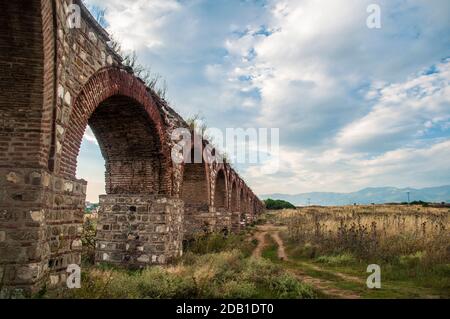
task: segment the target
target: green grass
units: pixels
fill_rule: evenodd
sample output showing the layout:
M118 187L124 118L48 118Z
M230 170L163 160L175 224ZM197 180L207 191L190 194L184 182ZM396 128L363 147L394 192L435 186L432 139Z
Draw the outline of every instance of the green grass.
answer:
M277 244L269 234L266 234L265 237L266 246L264 248L262 252L262 257L270 260L273 262L278 263L279 260L278 255L278 246Z
M359 294L364 298L450 298L450 265L426 265L420 263L420 253L413 254L410 256L399 256L398 261L389 263L381 261L373 260L369 261L359 260L349 253L333 255L324 255L311 258L311 247L306 247L300 248L293 244L288 244L287 249L292 262L287 266L300 269L306 274L310 276L327 280L333 283L335 287L352 291ZM368 274L366 271L368 265L374 263L379 264L381 268L382 289L368 289L365 284ZM344 280L338 276L333 275L333 273L340 273L359 278L363 283ZM311 265L319 266L322 271L315 270Z
M302 283L280 266L264 258L255 258L250 256L250 252L254 249L256 243L248 240L244 236L213 234L209 236L197 238L188 245L187 253L175 263L167 266L151 266L144 269L135 271L123 269L109 265L84 265L82 273L82 282L81 289L48 292L39 298L53 298L57 297L79 299L143 299L147 298L156 299L164 298L191 299L201 299L205 298L222 299L234 298L239 299L247 299L260 298L265 299L290 298L317 298L316 293L308 286Z

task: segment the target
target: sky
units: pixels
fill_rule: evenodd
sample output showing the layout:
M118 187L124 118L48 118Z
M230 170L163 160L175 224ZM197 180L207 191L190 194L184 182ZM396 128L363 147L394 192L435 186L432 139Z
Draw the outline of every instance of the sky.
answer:
M293 0L86 0L91 10L105 9L105 25L108 32L121 43L123 51L136 51L139 62L164 78L168 85L167 99L172 107L186 118L200 113L209 126L217 128L279 128L279 152L270 155L258 165L235 165L236 169L257 194L283 193L290 194L318 191L349 192L368 187L426 187L450 184L450 0L331 0L327 1ZM88 200L96 202L98 195L104 193L104 162L92 133L88 129L81 147L77 175L88 180ZM366 22L371 13L366 10L371 3L381 7L381 28L368 28ZM268 170L276 161L279 170Z

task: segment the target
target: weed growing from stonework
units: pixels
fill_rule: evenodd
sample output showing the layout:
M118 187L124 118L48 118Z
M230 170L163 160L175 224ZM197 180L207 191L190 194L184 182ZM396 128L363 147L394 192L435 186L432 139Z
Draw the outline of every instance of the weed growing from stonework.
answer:
M146 86L155 92L161 99L165 100L166 98L168 87L167 83L160 74L154 73L152 72L150 67L144 66L138 62L138 57L135 51L127 52L123 51L119 42L115 40L111 40L109 43L109 47L119 56L122 57L122 65L128 68L133 71L134 75L142 80Z
M224 162L228 163L231 166L233 166L229 156L225 151L219 149L218 145L214 142L214 137L207 132L209 128L204 116L199 112L188 118L187 118L186 122L191 133L192 134L196 134L200 135L202 139L208 143L216 152L216 157L220 158Z
M161 75L152 73L150 68L142 65L138 63L138 59L135 52L124 52L121 47L119 41L115 40L113 36L110 36L111 40L108 44L110 48L114 52L123 59L122 64L126 67L128 67L133 70L134 74L142 80L148 88L152 89L163 101L166 97L167 89L167 82L163 80ZM90 8L91 12L94 12L93 17L103 28L107 28L107 22L105 17L106 13L106 10L94 5L90 5L83 0L83 4L87 7Z

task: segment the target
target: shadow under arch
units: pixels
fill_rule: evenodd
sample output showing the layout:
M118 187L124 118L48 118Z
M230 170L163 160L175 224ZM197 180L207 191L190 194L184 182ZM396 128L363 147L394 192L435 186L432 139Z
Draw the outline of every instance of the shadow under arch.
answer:
M198 235L211 232L214 222L210 217L210 174L208 165L203 154L203 150L194 143L189 153L185 156L186 162L183 163L183 175L180 198L184 201L185 234L184 238L188 241ZM201 160L196 159L195 152L201 153Z
M56 171L65 178L75 178L79 150L84 133L89 123L97 139L106 162L106 194L123 193L139 193L171 195L171 163L164 125L157 107L143 83L133 75L122 68L114 67L106 67L96 72L88 81L77 96L68 123L67 130L64 135L60 154L55 154L56 164ZM141 175L143 179L131 180Z
M217 167L216 176L215 174L214 193L213 202L214 212L216 216L216 230L226 233L231 230L231 214L229 210L228 203L229 205L228 196L228 182L227 173L225 169L222 164Z
M105 262L136 268L151 264L162 264L181 255L183 230L183 206L181 200L172 195L172 179L173 169L165 125L159 110L147 88L142 81L126 70L118 67L109 67L98 70L85 84L76 98L69 119L69 124L62 140L61 152L55 155L55 171L66 179L75 179L79 149L85 130L89 124L97 139L105 162L106 195L101 195L97 225L96 246L94 259L96 263Z

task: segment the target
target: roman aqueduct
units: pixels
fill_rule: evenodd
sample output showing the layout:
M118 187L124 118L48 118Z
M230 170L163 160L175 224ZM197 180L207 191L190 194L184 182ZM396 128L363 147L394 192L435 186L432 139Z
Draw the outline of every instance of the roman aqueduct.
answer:
M175 128L188 127L186 122L135 75L132 70L123 66L121 57L108 46L109 36L79 1L59 0L13 0L0 3L0 192L0 289L4 292L19 291L34 292L43 285L60 286L65 284L67 265L81 263L81 237L87 182L76 178L77 158L85 129L89 125L95 134L105 161L106 195L100 196L100 211L97 229L96 260L136 267L152 264L163 264L182 254L182 242L197 232L229 230L238 231L263 210L262 203L229 164L217 162L190 163L178 164L171 160L172 143L171 134ZM72 2L81 8L80 27L73 27L67 22L71 13L68 7Z

